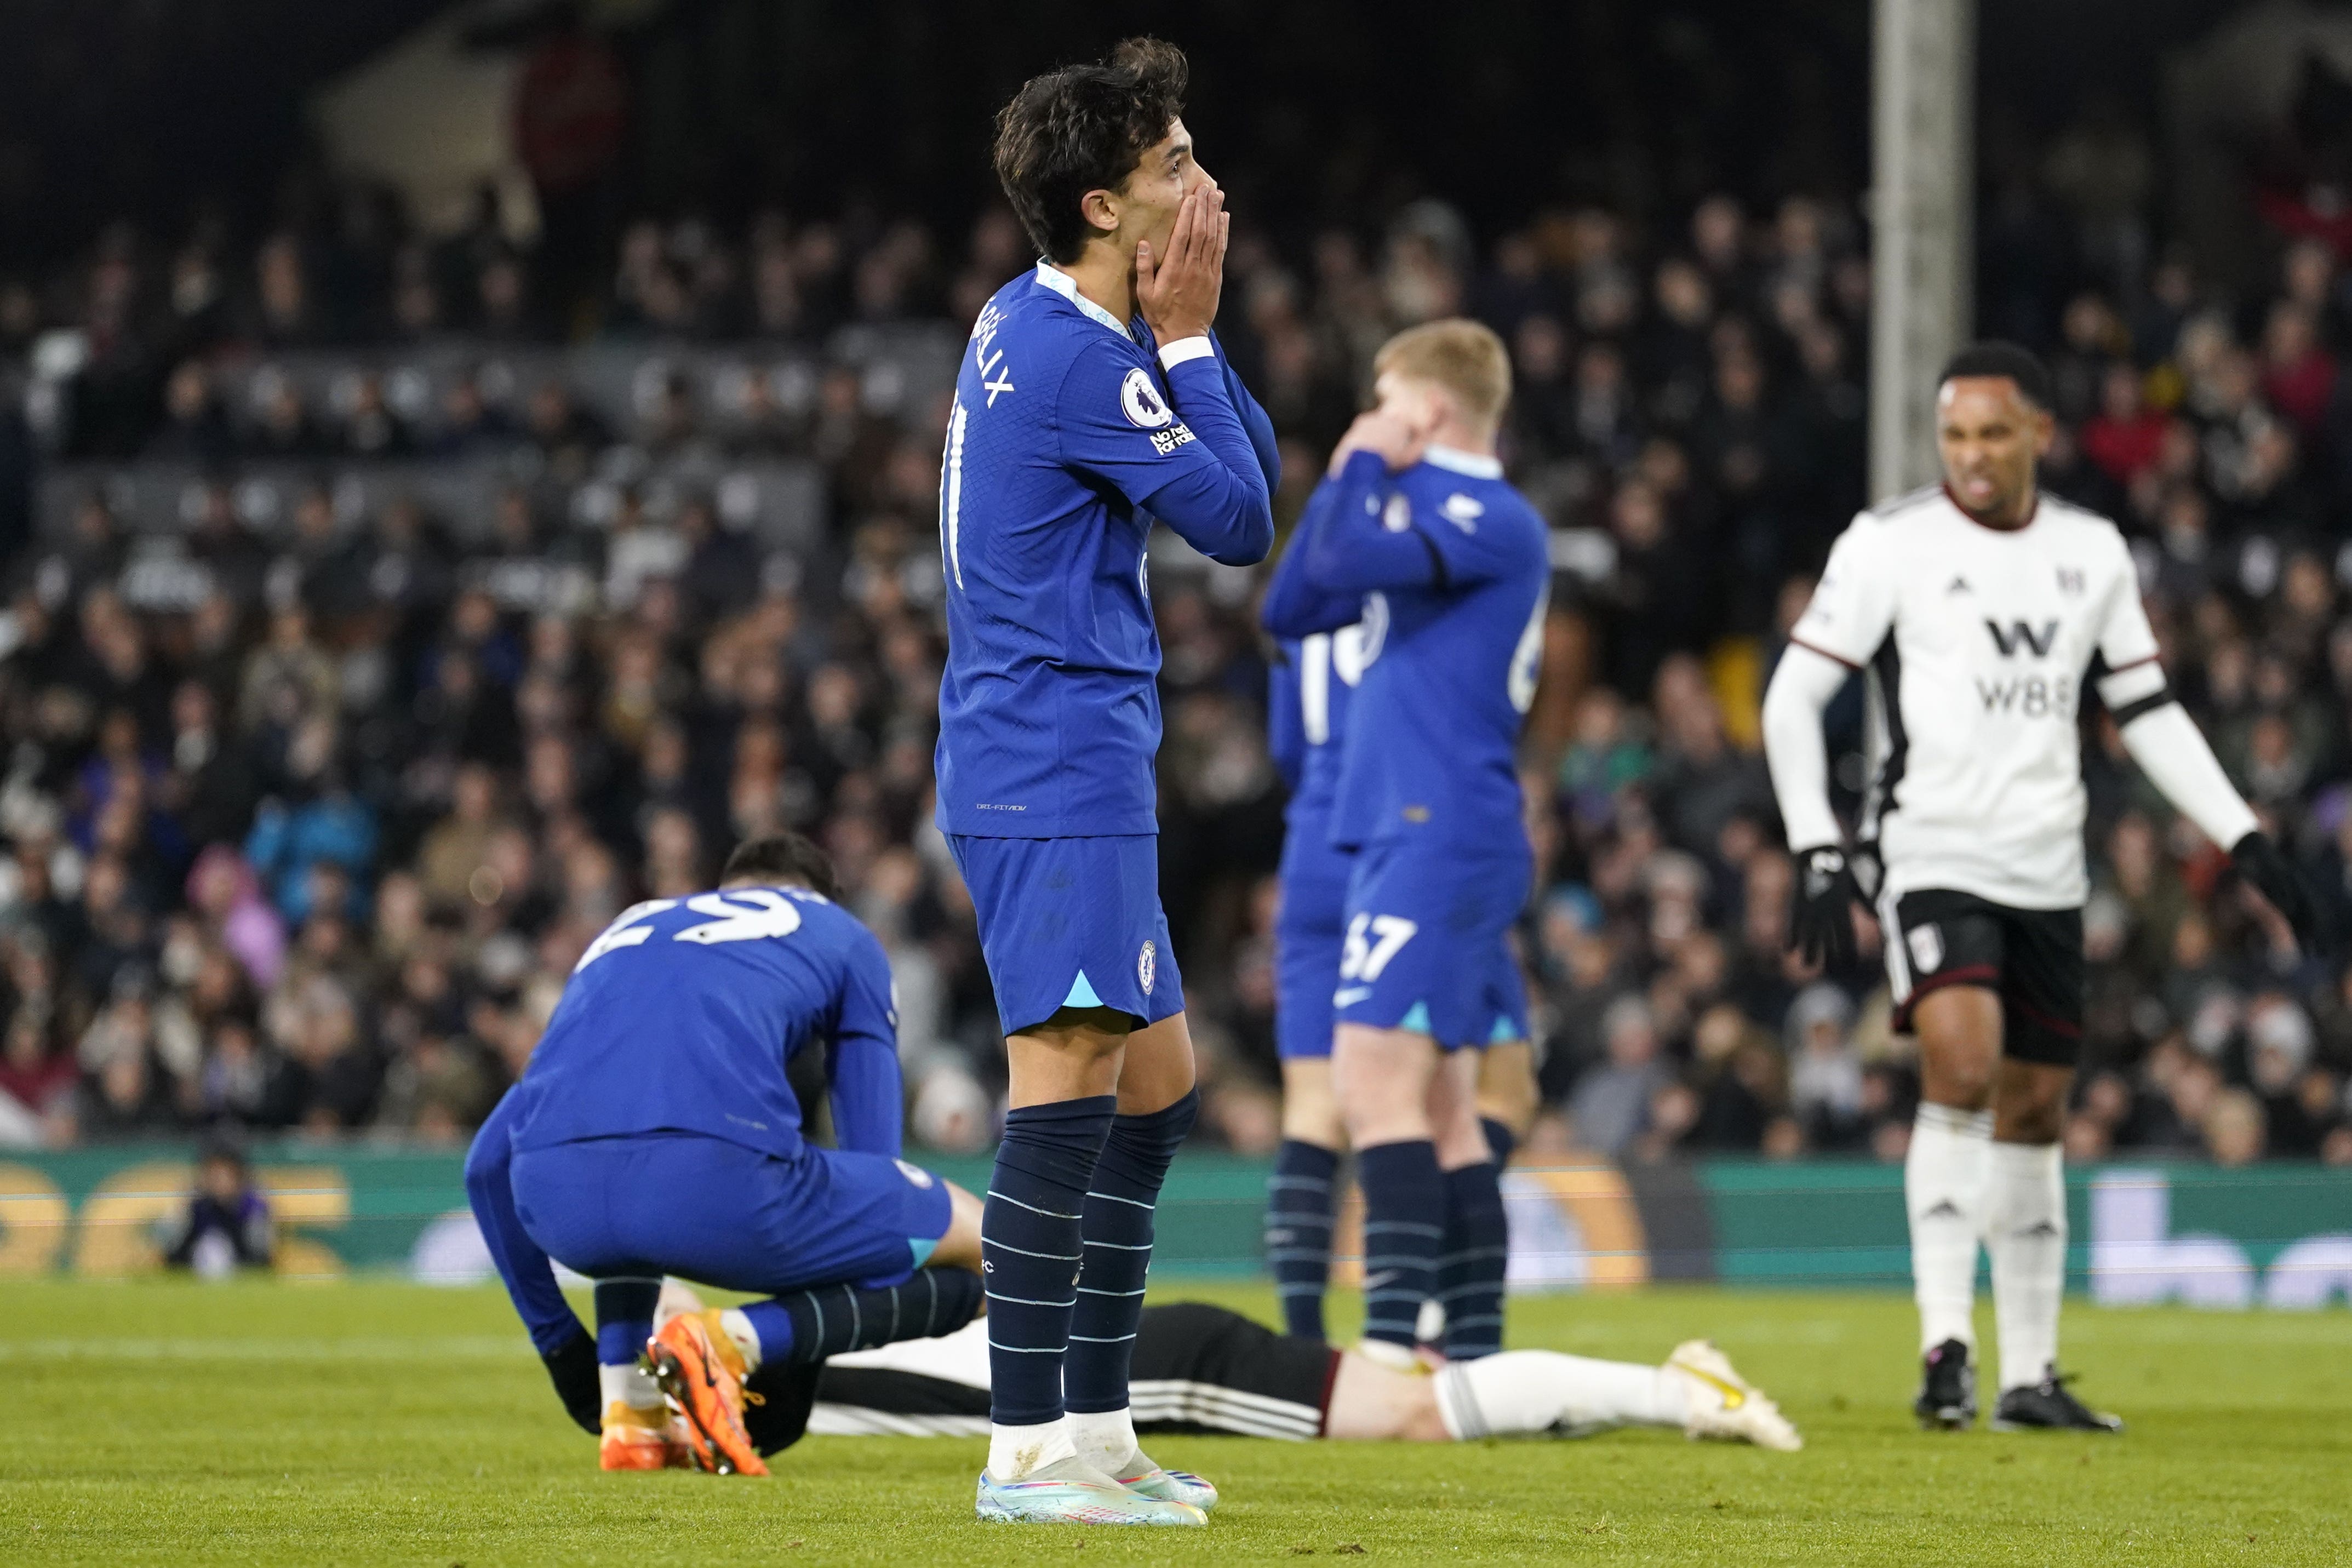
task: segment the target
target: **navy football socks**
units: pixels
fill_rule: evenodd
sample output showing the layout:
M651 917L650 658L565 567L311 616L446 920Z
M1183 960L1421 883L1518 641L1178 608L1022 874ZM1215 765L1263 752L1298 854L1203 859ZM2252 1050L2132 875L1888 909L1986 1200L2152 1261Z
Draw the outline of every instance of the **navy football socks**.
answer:
M1265 1224L1265 1252L1277 1288L1287 1334L1325 1339L1323 1307L1329 1277L1335 1181L1339 1160L1337 1152L1302 1140L1286 1139L1281 1144L1268 1187Z
M1121 1410L1129 1405L1129 1376L1153 1242L1155 1206L1169 1164L1194 1123L1200 1103L1196 1089L1173 1104L1146 1115L1115 1117L1085 1195L1081 1223L1084 1259L1076 1282L1076 1305L1068 1322L1069 1344L1063 1369L1065 1409L1089 1415Z
M1504 1289L1508 1247L1507 1222L1495 1163L1484 1162L1445 1173L1445 1236L1437 1274L1436 1295L1446 1314L1443 1349L1448 1361L1467 1361L1496 1353L1501 1348Z
M877 1289L841 1284L803 1290L746 1305L741 1310L759 1336L761 1363L811 1364L841 1354L908 1340L934 1337L961 1328L977 1313L982 1295L980 1277L964 1268L920 1268L902 1283Z
M597 1360L600 1366L635 1366L652 1334L662 1280L656 1279L620 1279L599 1281L593 1285L593 1301L596 1322Z
M1116 1099L1107 1095L1010 1110L984 1205L982 1230L989 1325L992 1421L998 1426L1034 1426L1055 1422L1064 1412L1064 1373L1081 1256L1081 1215L1096 1166L1114 1123Z
M1431 1140L1422 1139L1382 1143L1357 1151L1357 1166L1365 1205L1364 1243L1365 1338L1411 1349L1416 1342L1415 1326L1422 1303L1433 1294L1447 1211L1446 1192Z

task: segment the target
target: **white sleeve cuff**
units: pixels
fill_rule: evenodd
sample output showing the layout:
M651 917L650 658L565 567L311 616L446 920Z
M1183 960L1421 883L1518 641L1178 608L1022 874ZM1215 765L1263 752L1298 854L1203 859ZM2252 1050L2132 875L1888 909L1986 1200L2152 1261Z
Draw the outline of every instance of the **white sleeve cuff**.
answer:
M1180 364L1200 358L1213 357L1214 348L1212 339L1207 334L1195 334L1160 346L1159 358L1163 369L1171 372Z

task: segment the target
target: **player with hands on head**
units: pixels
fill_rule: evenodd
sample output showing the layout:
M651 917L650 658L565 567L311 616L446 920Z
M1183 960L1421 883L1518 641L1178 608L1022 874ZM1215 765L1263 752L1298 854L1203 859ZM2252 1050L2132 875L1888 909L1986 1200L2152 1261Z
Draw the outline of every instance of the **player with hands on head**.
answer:
M959 373L941 467L940 528L948 638L936 758L937 821L969 890L1007 1046L1010 1103L983 1215L993 1421L974 1507L983 1521L1201 1525L1217 1492L1199 1477L1161 1469L1137 1444L1127 1388L1159 1189L1199 1107L1181 976L1159 896L1155 758L1162 730L1146 550L1156 521L1217 562L1252 565L1271 548L1275 444L1271 423L1242 387L1213 336L1231 219L1181 116L1188 67L1173 46L1147 37L1026 82L999 115L993 158L1002 186L1041 259L982 308Z
M1283 1137L1268 1183L1265 1249L1290 1333L1322 1339L1339 1156L1347 1139L1333 1078L1334 998L1346 952L1347 895L1356 855L1331 841L1331 819L1358 689L1380 650L1387 601L1370 617L1362 591L1326 592L1310 580L1305 544L1349 489L1341 477L1354 452L1371 453L1392 473L1413 468L1441 426L1426 403L1406 413L1386 403L1360 416L1338 447L1265 590L1261 620L1279 648L1269 677L1269 748L1289 787L1276 938L1276 1036L1281 1063ZM1500 1341L1493 1324L1460 1321L1499 1317L1486 1292L1507 1245L1495 1205L1484 1202L1486 1171L1505 1165L1539 1100L1531 1041L1486 1041L1477 1072L1477 1116L1492 1156L1451 1177L1468 1201L1449 1205L1433 1312L1424 1308L1419 1337L1443 1346L1446 1321L1455 1321L1453 1351L1465 1357Z
M1276 1028L1283 1091L1283 1137L1268 1183L1264 1246L1289 1333L1318 1340L1325 1336L1324 1304L1329 1283L1339 1158L1347 1140L1332 1080L1333 997L1343 956L1346 894L1355 856L1330 840L1330 818L1353 701L1371 652L1361 592L1325 592L1307 577L1304 547L1286 550L1268 581L1260 617L1278 649L1269 678L1269 750L1288 788L1276 941ZM1301 543L1342 493L1337 478L1352 450L1377 450L1387 468L1401 469L1417 458L1421 443L1395 415L1376 408L1360 414L1329 458L1327 479L1311 495L1292 540Z
M1527 1039L1525 994L1507 932L1524 904L1532 871L1516 765L1516 737L1533 698L1549 577L1543 521L1503 477L1495 435L1510 391L1507 354L1489 328L1458 320L1431 322L1395 336L1375 356L1377 405L1352 423L1308 506L1268 597L1267 626L1279 636L1303 636L1355 621L1352 653L1360 670L1328 809L1328 842L1350 856L1331 1014L1330 1084L1365 1197L1366 1355L1400 1366L1412 1365L1424 1304L1444 1307L1443 1353L1454 1362L1490 1356L1499 1350L1507 1237L1497 1177L1505 1150L1480 1122L1478 1095L1482 1052Z
M1822 712L1853 673L1866 671L1866 730L1875 773L1855 836L1881 862L1874 898L1899 1027L1918 1037L1923 1094L1904 1176L1924 1365L1916 1414L1930 1428L1966 1427L1976 1418L1973 1287L1979 1237L1990 1253L2000 1357L1996 1427L2118 1431L2122 1423L2077 1401L2055 1365L2067 1224L2059 1137L2081 1042L2084 996L2082 907L2087 895L2080 704L2092 685L2148 780L2309 940L2312 902L2168 688L2130 552L2112 521L2039 490L2035 468L2054 437L2049 373L2028 351L1996 342L1963 349L1938 376L1937 438L1945 481L1864 511L1840 538L1768 687L1762 721L1773 784L1800 875L1790 937L1810 960L1843 958L1861 888L1830 803Z

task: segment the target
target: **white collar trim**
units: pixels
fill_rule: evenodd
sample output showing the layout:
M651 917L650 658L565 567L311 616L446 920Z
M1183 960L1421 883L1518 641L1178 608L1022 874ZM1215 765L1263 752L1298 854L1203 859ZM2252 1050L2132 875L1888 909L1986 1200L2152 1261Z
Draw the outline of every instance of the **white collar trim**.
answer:
M1132 341L1127 325L1119 321L1108 311L1078 291L1075 278L1041 258L1035 270L1036 280L1042 285L1060 294L1073 302L1082 313L1104 326Z
M1472 477L1498 480L1503 475L1503 467L1497 458L1468 452L1433 444L1423 447L1423 460L1433 466Z

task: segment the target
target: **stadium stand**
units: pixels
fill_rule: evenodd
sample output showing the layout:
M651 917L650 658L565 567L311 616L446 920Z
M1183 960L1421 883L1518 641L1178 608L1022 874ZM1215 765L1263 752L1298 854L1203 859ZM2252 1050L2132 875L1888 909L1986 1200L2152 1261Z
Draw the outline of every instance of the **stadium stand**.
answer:
M916 221L645 220L625 226L593 310L556 328L531 285L536 258L486 228L425 244L396 223L150 244L118 226L67 274L0 281L0 384L41 459L0 615L0 709L11 743L0 788L0 1143L54 1144L209 1126L458 1140L526 1059L565 974L593 935L631 900L704 885L736 837L782 824L819 833L898 969L916 1136L949 1150L988 1142L1003 1068L968 907L928 811L940 636L934 498L945 395L972 310L1027 260L1003 213L950 242ZM1789 876L1754 730L1761 683L1827 543L1861 504L1867 261L1853 202L1797 197L1763 211L1719 195L1651 224L1597 207L1544 212L1485 244L1443 203L1409 204L1377 236L1328 229L1295 251L1238 235L1219 327L1286 437L1286 524L1361 394L1370 351L1399 324L1467 310L1505 333L1519 376L1508 461L1554 524L1555 612L1525 756L1541 877L1522 932L1548 1053L1534 1154L1847 1151L1899 1159L1916 1084L1871 972L1812 975L1781 952ZM2352 275L2324 239L2281 240L2273 284L2224 295L2159 247L2109 243L2079 172L2110 145L2087 132L2001 174L1980 264L1988 322L2045 351L2062 390L2052 488L2114 514L2133 538L2178 689L2352 931L2352 635L2342 516L2352 482ZM2068 1148L2351 1160L2352 969L2288 951L2236 896L2222 858L2165 812L2094 721L2091 1046ZM1152 563L1166 650L1163 861L1205 1067L1203 1135L1259 1151L1275 1138L1268 949L1280 789L1265 754L1253 579L1164 541ZM1848 794L1859 784L1857 701L1832 714Z

